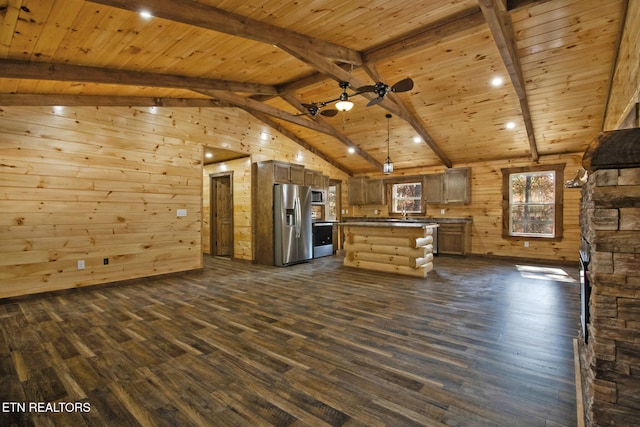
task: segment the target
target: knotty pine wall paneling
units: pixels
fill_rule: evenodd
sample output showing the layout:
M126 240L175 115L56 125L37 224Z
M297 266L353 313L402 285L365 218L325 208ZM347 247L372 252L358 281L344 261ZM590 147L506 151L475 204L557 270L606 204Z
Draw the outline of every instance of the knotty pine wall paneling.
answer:
M202 145L187 139L169 117L152 114L148 109L104 108L1 107L0 115L0 297L6 297L96 284L201 268ZM178 209L186 209L187 217L177 217ZM78 269L79 260L84 260L84 269Z

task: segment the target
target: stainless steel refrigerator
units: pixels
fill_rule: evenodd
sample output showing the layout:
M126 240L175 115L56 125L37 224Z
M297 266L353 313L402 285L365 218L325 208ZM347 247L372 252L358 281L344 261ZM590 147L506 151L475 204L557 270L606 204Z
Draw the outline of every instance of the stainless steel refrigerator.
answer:
M313 255L312 238L311 191L310 187L290 184L274 184L274 250L275 266L285 266L301 262L311 259Z

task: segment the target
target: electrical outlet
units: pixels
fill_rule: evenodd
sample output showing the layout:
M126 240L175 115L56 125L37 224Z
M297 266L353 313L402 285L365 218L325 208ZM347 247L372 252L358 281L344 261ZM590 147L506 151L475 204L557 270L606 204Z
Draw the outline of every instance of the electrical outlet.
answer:
M445 209L441 209L440 212L440 214L444 215L445 213Z
M529 243L528 241L524 241L524 247L527 248L529 247Z
M104 258L103 260L103 264L106 265L110 264L109 263L109 259L108 258Z
M77 269L79 270L83 270L85 267L85 261L83 260L78 260L77 263Z

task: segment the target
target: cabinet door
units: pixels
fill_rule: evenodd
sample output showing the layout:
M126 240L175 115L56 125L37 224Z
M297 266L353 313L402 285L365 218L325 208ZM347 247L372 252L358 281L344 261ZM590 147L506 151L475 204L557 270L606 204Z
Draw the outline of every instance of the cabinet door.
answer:
M428 204L433 204L444 203L444 174L429 174L424 176L424 192L427 205Z
M350 205L362 205L366 204L366 199L364 181L366 180L363 178L351 178L348 182L348 199Z
M313 186L314 174L316 173L312 170L306 169L304 171L304 185L307 186Z
M457 168L455 169L447 169L445 172L445 197L447 203L470 203L470 172L469 168Z
M291 165L290 168L290 184L304 185L305 183L305 170L303 166L295 165Z
M462 224L440 224L438 231L438 253L447 254L454 254L463 255L465 246L464 243L464 228Z
M320 172L314 172L313 177L312 186L315 188L319 188L317 189L323 188L323 180L322 173Z
M277 183L283 183L285 184L290 183L290 165L284 164L274 163L274 181Z
M438 245L438 253L447 254L468 255L471 251L471 224L467 223L440 223L437 231Z
M385 194L384 181L381 179L372 179L370 180L365 180L365 187L366 191L365 200L366 204L385 204Z

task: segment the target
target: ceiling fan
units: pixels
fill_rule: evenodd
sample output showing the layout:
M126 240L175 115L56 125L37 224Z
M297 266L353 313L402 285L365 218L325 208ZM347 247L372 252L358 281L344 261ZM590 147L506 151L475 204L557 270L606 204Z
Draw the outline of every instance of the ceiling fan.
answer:
M357 88L355 92L350 94L347 91L351 86L349 82L343 81L339 82L339 86L343 90L338 98L326 101L318 102L314 102L301 105L308 111L297 115L304 115L309 114L314 117L320 114L327 117L334 117L340 111L349 111L354 104L348 98L366 93L374 93L378 96L370 100L367 104L368 107L380 103L389 92L405 92L411 90L414 86L414 81L410 78L406 78L390 86L382 82L378 82L374 85L368 85ZM336 109L330 109L322 110L325 106L336 101Z

